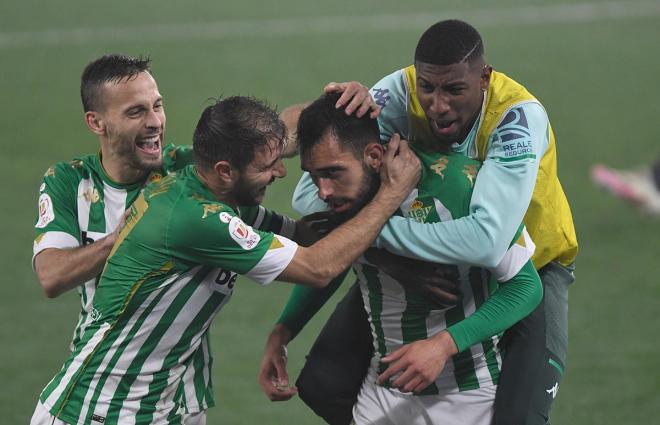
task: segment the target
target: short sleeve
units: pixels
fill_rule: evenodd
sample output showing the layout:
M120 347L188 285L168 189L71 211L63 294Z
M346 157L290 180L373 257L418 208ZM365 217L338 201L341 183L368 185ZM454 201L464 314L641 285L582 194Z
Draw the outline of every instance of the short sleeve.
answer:
M177 207L175 214L176 218L171 221L171 228L166 236L166 242L173 255L194 264L201 264L228 269L247 276L261 284L268 284L273 280L286 268L293 257L298 245L283 236L258 230L247 224L233 211L221 204L205 204L194 204L183 211Z
M77 179L75 173L68 163L60 163L49 168L44 175L42 183L40 187L38 203L38 215L35 226L36 235L33 246L33 256L48 248L72 248L80 245L80 233L77 215Z

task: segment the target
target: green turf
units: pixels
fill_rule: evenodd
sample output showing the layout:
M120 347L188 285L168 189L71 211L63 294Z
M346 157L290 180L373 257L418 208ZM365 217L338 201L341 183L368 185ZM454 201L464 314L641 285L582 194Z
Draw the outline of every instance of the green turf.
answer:
M40 391L64 360L77 312L77 299L72 293L50 301L43 296L29 264L39 182L43 172L51 163L96 150L98 142L84 127L78 95L79 75L87 61L108 51L150 55L168 113L168 140L187 144L206 99L223 94L253 94L281 107L317 96L326 81L358 79L369 85L393 70L408 64L422 27L383 24L382 28L356 26L345 32L241 33L221 38L191 37L168 32L159 40L148 29L218 22L261 23L291 19L290 27L330 15L335 23L382 14L426 13L430 18L453 11L477 20L485 40L488 60L498 69L518 79L543 101L557 134L560 177L572 206L581 249L570 297L570 359L553 413L553 424L653 424L660 398L659 322L654 318L660 306L658 267L660 220L644 217L593 187L588 177L589 166L598 161L625 168L648 163L660 155L658 131L657 80L660 70L660 2L589 3L601 12L608 4L614 17L600 16L584 22L567 17L540 19L531 24L506 18L490 25L482 9L574 5L578 2L520 1L417 1L415 10L404 9L400 0L354 2L346 0L321 3L300 0L221 2L206 0L185 3L148 0L140 2L48 2L11 0L0 5L0 115L2 219L2 284L0 288L0 382L0 423L27 423ZM211 327L217 407L210 411L209 423L246 424L322 423L297 399L286 403L269 403L256 385L256 373L265 338L289 291L285 283L263 288L241 279L234 298ZM290 214L289 197L299 171L296 161L289 161L289 178L271 187L265 205ZM290 347L291 375L295 375L327 312L326 308ZM43 31L112 28L116 34L124 30L134 38L86 37L55 39L63 34ZM637 17L615 17L641 7L648 11Z

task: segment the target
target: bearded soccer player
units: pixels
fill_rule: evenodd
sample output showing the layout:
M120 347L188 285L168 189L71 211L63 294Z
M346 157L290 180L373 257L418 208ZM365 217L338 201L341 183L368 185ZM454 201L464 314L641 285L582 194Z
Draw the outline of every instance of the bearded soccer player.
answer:
M532 259L544 285L544 300L529 316L507 331L502 342L506 352L496 400L496 424L543 424L548 422L550 407L557 393L566 362L567 346L567 308L568 286L573 280L574 261L577 254L577 242L570 209L557 175L555 139L544 107L524 87L504 74L493 70L485 61L483 41L476 29L463 21L449 20L432 25L420 38L415 53L415 65L397 71L378 82L371 90L375 102L382 108L378 120L383 141L395 132L410 140L413 145L428 149L442 144L455 152L484 162L476 180L468 216L451 221L429 224L394 216L376 239L376 246L416 259L450 264L463 263L492 267L501 260L522 219L537 247ZM323 416L331 423L345 423L358 388L349 391L344 387L341 394L326 392L318 383L319 377L329 374L327 363L314 364L315 356L310 356L298 382L302 396L304 386L313 409L332 413ZM309 177L304 177L296 191L294 206L303 213L318 209L316 189ZM346 327L333 327L349 309L345 308L331 318L317 341L317 347L337 346L332 342L345 337ZM286 310L280 321L298 329L309 316L292 308ZM353 351L332 357L351 360L357 356ZM345 92L338 104L344 104L356 92ZM330 84L326 90L344 90L346 85ZM295 289L291 299L301 298ZM359 304L347 299L344 305Z
M353 411L353 421L357 424L377 423L444 424L491 424L493 416L493 405L501 360L497 343L499 334L531 312L541 300L542 291L540 279L530 260L535 246L521 225L501 264L489 270L465 265L451 266L464 296L459 304L450 308L439 308L408 285L388 274L389 268L373 261L372 255L365 255L353 264L370 324L375 350ZM378 172L383 151L377 123L368 117L349 116L335 106L339 95L326 95L313 103L302 112L297 131L302 167L309 173L318 189L319 196L331 209L339 223L351 217L371 199L379 185ZM400 206L395 215L414 218L424 223L452 220L468 214L473 185L481 163L459 154L415 148L422 163L422 176L417 186ZM268 345L260 381L266 393L276 393L281 389L268 384L279 379L277 367L267 369L281 357L278 348L287 341L271 339ZM406 363L409 354L425 349L430 346L426 359L427 368L421 377L414 375ZM418 262L409 260L408 274L415 274ZM276 332L287 332L280 327Z
M284 236L255 229L243 222L239 205L258 205L270 183L286 174L280 155L286 142L286 129L274 111L252 98L232 97L215 103L204 111L194 134L194 164L147 186L131 206L131 211L113 247L96 290L89 321L61 370L43 390L31 424L124 424L166 424L182 422L177 408L180 401L179 383L192 362L213 318L230 299L238 274L243 274L263 285L277 279L321 287L350 264L373 240L384 223L419 179L419 162L404 141L395 140L385 156L379 191L362 212L309 248L303 247ZM305 226L286 226L297 239L305 234ZM280 217L279 222L291 222Z
M114 243L125 212L148 182L157 180L192 161L192 152L189 146L164 145L166 118L162 97L150 69L150 60L114 54L101 57L87 64L81 78L81 97L87 126L99 139L100 149L97 154L80 156L69 162L60 162L47 170L40 189L39 210L34 247L33 265L45 294L51 299L75 287L80 297L81 307L71 347L75 347L85 329L93 319L91 315L98 277ZM214 405L210 367L211 360L207 334L182 382L182 408L186 424L203 425L206 421L206 410Z

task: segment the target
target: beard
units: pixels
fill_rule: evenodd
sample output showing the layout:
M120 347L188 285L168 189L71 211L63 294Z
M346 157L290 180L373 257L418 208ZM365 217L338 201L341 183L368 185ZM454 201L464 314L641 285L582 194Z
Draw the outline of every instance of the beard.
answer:
M256 186L247 181L242 175L236 183L236 184L232 191L233 198L234 198L239 206L244 206L246 207L259 205L262 201L265 194L265 190L266 186ZM270 183L275 180L273 178Z
M148 157L142 157L137 148L137 141L125 135L115 133L113 128L108 125L108 133L110 137L116 139L116 141L112 150L113 154L134 169L145 171L145 172L160 171L163 165L162 150L162 140L158 142L161 143L161 152L158 156Z
M380 177L379 172L363 164L364 175L360 185L360 189L354 200L352 202L350 209L341 213L336 213L335 218L338 223L342 223L352 218L365 206L371 201L380 188Z

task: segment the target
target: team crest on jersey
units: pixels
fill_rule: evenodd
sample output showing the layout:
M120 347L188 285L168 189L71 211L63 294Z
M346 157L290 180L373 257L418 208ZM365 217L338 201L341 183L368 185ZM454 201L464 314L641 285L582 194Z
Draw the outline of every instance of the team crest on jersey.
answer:
M202 217L203 219L207 217L208 217L209 214L213 214L223 209L224 208L220 205L216 204L204 204L203 207L203 213Z
M251 227L247 225L238 217L232 217L232 218L229 224L229 230L231 238L237 242L244 250L251 250L260 242L260 236Z
M54 220L55 216L51 198L47 193L42 193L39 198L38 206L39 208L39 218L37 224L34 226L37 228L45 228L48 224Z
M100 319L101 315L101 314L97 309L93 308L92 308L89 314L90 314L90 318L92 322L94 322Z
M432 206L426 206L423 202L418 199L416 199L411 205L408 212L408 216L416 221L424 223L430 212L431 212Z
M89 188L83 193L83 197L87 202L94 203L98 202L100 198L98 190L94 187L93 188Z
M220 212L219 216L219 220L224 223L230 223L232 217L233 216L226 212Z
M444 174L443 173L446 168L449 161L449 157L443 156L440 158L431 165L430 164L430 169L443 178L444 178Z
M474 182L476 178L478 170L476 165L466 164L463 168L463 172L466 176L470 182L471 186L474 186Z

